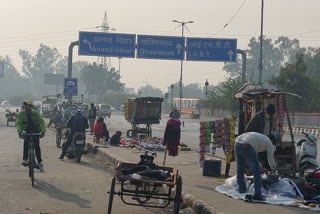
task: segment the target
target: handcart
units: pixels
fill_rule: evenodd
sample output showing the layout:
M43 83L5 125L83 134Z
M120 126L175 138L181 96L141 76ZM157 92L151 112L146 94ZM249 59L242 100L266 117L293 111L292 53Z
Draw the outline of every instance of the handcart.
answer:
M179 214L180 205L182 202L182 177L178 175L178 170L173 168L167 167L158 167L156 169L170 172L172 175L169 180L163 181L142 176L141 178L136 178L121 174L123 169L131 169L136 167L141 166L141 162L153 164L154 156L145 155L141 155L141 160L139 164L127 163L120 163L115 169L114 178L113 176L109 195L108 214L111 214L114 196L118 195L125 204L129 205L145 207L156 208L166 208L172 202L174 202L174 214ZM120 187L116 191L116 183ZM175 191L172 189L175 188Z
M161 119L161 103L163 102L163 98L147 97L142 97L138 98L132 98L128 99L125 103L125 116L126 120L132 124L132 128L127 131L127 137L134 138L139 138L140 135L150 138L152 137L152 124L159 124ZM140 127L139 125L145 125L144 127Z
M9 122L14 122L15 123L15 127L16 125L17 114L14 112L7 112L5 116L6 116L7 120L7 126L9 126Z

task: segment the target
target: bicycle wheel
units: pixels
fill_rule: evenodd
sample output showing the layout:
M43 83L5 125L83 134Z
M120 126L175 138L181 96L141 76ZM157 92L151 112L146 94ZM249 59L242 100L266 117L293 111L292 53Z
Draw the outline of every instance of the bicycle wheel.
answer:
M116 181L114 176L111 183L111 185L109 195L108 211L108 214L111 214L113 202L113 200L115 192L115 183Z
M182 178L180 175L177 180L176 188L176 192L174 200L174 214L179 214L180 206L180 205L182 202Z
M34 150L33 148L29 148L29 176L31 179L32 186L34 186L34 173L35 163Z

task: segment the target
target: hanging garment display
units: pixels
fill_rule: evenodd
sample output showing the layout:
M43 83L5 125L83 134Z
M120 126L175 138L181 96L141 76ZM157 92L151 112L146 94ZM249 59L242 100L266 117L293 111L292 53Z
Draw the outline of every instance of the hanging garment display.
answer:
M199 143L200 149L200 166L203 166L203 162L205 159L205 153L210 151L210 143L214 143L216 148L220 148L222 147L226 155L226 162L230 164L234 157L233 150L235 139L235 121L233 116L228 117L209 122L200 122L200 145ZM212 132L213 134L213 142L212 139Z

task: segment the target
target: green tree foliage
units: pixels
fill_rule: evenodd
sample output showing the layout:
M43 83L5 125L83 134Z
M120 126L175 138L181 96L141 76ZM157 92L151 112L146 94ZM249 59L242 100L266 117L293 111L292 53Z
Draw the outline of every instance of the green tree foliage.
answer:
M307 54L306 53L304 59L307 65L307 72L312 78L316 79L320 79L320 48L318 49L313 49L309 48L309 50Z
M7 56L5 57L0 57L0 61L4 62L4 77L0 79L0 101L7 100L12 104L16 105L20 105L22 103L22 99L21 96L27 97L25 96L31 97L31 93L29 92L28 94L28 89L30 89L30 87L27 83L25 78L21 77L20 75L12 63L11 59Z
M297 111L312 111L319 110L320 108L318 97L320 84L319 80L313 78L307 73L307 69L308 65L304 62L304 56L301 54L297 54L296 58L296 62L291 64L287 64L286 66L281 68L279 75L271 79L270 83L276 86L280 90L297 94L303 97L303 100L292 97L290 97L288 101L288 105L290 106L290 110Z
M279 73L281 67L288 63L294 63L296 54L306 52L306 48L301 48L299 40L295 39L291 40L287 37L280 37L274 41L269 38L264 38L263 43L263 81L268 87L268 82L271 78ZM258 82L259 72L260 43L259 38L253 37L250 41L248 45L248 49L244 50L247 54L247 80L250 82ZM238 63L225 63L223 68L232 78L241 76L242 68L242 61L241 57L238 57Z
M183 93L183 97L186 98L205 99L205 90L202 88L200 83L190 83L192 84L183 85L182 87ZM174 84L173 95L174 98L179 98L180 91L179 82L178 82ZM173 99L172 98L171 84L168 88L169 100Z
M19 54L22 59L23 63L22 71L27 78L42 76L46 73L57 73L56 66L62 57L58 52L59 51L55 48L51 48L43 44L41 44L35 56L32 56L28 51L19 49Z
M123 105L126 100L130 97L129 95L119 91L117 92L112 92L108 95L104 97L104 103L110 104L110 105L119 110L120 110L121 105Z
M111 70L106 69L103 65L98 65L95 63L93 63L86 66L81 70L80 75L80 80L84 85L86 89L86 91L89 95L98 94L106 94L110 92L111 91L119 91L123 90L124 86L124 84L120 82L120 77L118 72L113 68L109 69Z
M141 93L141 96L144 97L148 96L149 97L161 97L161 98L163 97L163 93L161 89L154 87L148 84L148 85L145 86L138 89L138 91L142 92Z
M240 78L228 78L226 81L222 82L216 87L211 91L209 91L209 106L213 109L218 108L225 109L229 110L233 112L237 111L239 106L237 101L234 101L232 97L233 91L237 88L242 84L242 82Z

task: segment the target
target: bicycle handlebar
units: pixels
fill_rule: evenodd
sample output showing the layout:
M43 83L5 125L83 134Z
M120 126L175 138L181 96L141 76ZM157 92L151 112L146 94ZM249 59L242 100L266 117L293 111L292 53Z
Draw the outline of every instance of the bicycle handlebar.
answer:
M26 133L22 132L22 135L27 136L39 136L43 133L39 132L41 133L28 133L24 132Z

